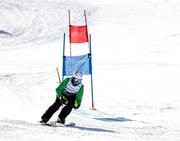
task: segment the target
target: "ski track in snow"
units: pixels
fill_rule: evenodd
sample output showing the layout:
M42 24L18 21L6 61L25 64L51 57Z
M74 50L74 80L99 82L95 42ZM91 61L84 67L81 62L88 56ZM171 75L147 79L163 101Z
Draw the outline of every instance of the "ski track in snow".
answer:
M128 123L124 123L122 122L118 123L110 124L107 122L98 122L94 120L81 117L81 121L78 121L77 125L74 127L49 127L41 125L39 123L27 121L9 120L1 120L0 123L1 136L0 139L3 140L35 140L46 139L46 140L51 138L54 140L65 139L63 138L68 139L70 134L70 138L74 140L78 139L82 140L86 139L91 138L95 139L95 137L98 139L109 140L112 136L113 140L117 140L129 137L130 140L142 140L145 136L145 139L157 140L161 141L165 140L166 141L168 136L178 136L179 130L171 131L172 130L167 130L167 128L160 126L155 126L143 124L140 124L132 121ZM92 124L94 122L97 124ZM75 115L74 118L76 117Z

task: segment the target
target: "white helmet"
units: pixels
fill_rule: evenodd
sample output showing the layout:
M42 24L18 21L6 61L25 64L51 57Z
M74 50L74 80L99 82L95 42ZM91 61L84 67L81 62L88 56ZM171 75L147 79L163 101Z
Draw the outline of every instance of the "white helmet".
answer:
M77 79L83 80L82 79L83 74L82 73L77 71L78 72L74 72L72 76L73 77Z

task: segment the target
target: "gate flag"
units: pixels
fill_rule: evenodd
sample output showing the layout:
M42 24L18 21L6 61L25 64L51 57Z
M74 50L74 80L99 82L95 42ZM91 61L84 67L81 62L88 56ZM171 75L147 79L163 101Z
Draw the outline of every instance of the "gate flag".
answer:
M92 70L91 72L91 59L90 61L91 57L90 59L91 55L89 54L85 54L87 55L73 56L64 56L63 59L63 63L64 61L63 66L64 64L63 69L64 67L63 71L63 75L66 76L70 76L76 71L78 71L84 74L84 75L88 75L91 74Z
M69 25L69 35L70 43L81 43L88 42L88 36L87 25L79 26Z

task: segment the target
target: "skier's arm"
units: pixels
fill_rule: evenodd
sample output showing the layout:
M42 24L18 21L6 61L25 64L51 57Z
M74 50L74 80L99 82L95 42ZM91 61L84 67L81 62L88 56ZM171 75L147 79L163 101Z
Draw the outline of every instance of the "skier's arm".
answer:
M62 96L62 92L65 87L66 87L68 80L68 78L66 78L66 79L62 81L62 82L56 89L57 96L60 98Z
M84 86L82 84L82 86L76 95L76 99L74 104L74 108L77 109L80 107L83 95L84 91Z

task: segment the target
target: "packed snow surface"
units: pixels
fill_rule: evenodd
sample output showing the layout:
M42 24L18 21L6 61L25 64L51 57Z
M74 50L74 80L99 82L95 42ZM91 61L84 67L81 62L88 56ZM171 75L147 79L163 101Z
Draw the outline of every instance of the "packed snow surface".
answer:
M116 141L180 141L180 29L180 0L112 0L108 1L102 0L16 0L0 0L0 141L57 141L61 140L70 141L79 141L96 140L107 141L111 140ZM62 67L62 58L63 34L66 33L66 47L69 48L68 39L68 10L71 10L71 23L75 25L80 25L84 24L83 13L85 9L87 13L88 30L92 37L93 86L95 110L91 110L91 93L90 76L84 76L83 82L85 86L85 90L82 105L78 110L73 110L66 120L67 123L72 122L76 123L76 127L59 127L55 128L40 125L38 122L41 116L45 111L55 100L55 88L59 85L56 70L58 66L61 75ZM73 47L81 53L89 50L87 44ZM50 120L56 120L58 112ZM67 48L66 54L70 53Z

